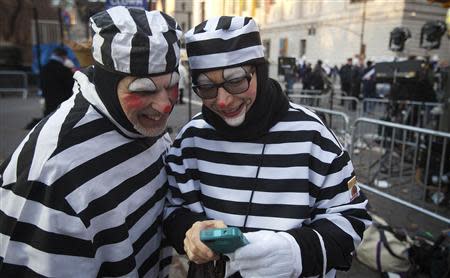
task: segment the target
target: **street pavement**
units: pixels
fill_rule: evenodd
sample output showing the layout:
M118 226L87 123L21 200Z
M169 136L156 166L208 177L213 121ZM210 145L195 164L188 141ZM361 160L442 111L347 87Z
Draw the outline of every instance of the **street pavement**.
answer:
M0 162L4 161L15 149L28 132L24 127L34 118L42 117L42 105L39 97L32 92L27 99L23 99L20 95L0 95ZM371 211L385 218L393 227L401 227L412 233L419 231L427 231L437 235L440 231L449 227L445 224L430 217L371 193L365 192L369 200ZM177 104L169 120L169 129L173 139L178 132L189 119L189 104ZM361 277L372 278L378 277L380 275L364 266L355 259L350 272L339 272L337 277ZM194 102L197 104L192 105L191 114L192 116L200 111L199 100L193 95Z

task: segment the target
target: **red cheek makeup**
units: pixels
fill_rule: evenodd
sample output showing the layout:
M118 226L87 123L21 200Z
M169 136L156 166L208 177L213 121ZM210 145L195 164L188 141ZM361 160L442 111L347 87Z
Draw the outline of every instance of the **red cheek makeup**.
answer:
M166 104L168 105L164 106L163 111L165 113L170 113L171 111L173 106L170 104Z
M174 86L170 92L169 93L171 99L176 101L177 100L178 100L179 93L178 86Z
M141 96L131 93L124 97L124 101L126 106L131 109L135 109L140 108L143 106L144 102Z

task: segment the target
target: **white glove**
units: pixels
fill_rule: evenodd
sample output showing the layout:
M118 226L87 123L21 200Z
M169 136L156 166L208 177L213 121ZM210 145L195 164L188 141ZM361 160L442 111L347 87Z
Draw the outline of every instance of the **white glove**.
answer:
M289 234L284 232L262 231L246 233L243 235L248 239L250 243L244 247L237 249L233 254L226 254L231 259L226 265L226 277L227 277L238 271L244 277L265 277L270 278L299 277L302 271L302 262L300 249L298 244L294 238Z

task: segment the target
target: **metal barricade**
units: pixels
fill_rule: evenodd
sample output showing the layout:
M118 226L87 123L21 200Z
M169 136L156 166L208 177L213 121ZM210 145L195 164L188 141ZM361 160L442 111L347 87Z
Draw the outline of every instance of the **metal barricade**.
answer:
M363 187L368 190L427 214L433 217L450 224L450 208L449 204L450 194L450 148L448 144L450 137L450 133L442 132L379 120L367 118L358 118L353 125L352 131L351 152L352 160Z
M349 117L345 113L328 109L317 107L305 106L316 112L325 122L327 126L331 128L339 139L339 140L343 145L345 149L348 149L350 143L348 130L349 128Z
M349 117L351 122L354 122L359 116L360 118L360 101L358 98L351 96L344 96L334 95L333 100L333 107L332 105L333 110L335 110L340 111L346 113Z
M28 93L28 82L27 75L25 72L19 71L0 71L0 93L17 93L17 92L21 93L23 98L25 99L27 97Z
M387 99L367 98L363 100L360 112L361 116L375 119L386 120L402 124L425 128L436 129L439 121L439 115L433 112L434 109L441 104L434 102L424 102L403 100L391 101Z
M329 99L328 95L322 95L316 94L312 95L302 94L289 94L288 96L292 102L303 105L307 106L318 107L326 107L329 101Z

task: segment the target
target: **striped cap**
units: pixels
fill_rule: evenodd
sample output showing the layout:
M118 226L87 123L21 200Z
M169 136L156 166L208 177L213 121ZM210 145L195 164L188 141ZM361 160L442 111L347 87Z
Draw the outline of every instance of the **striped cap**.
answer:
M109 71L123 73L129 75L141 76L167 73L176 70L178 66L180 55L180 39L182 32L177 22L171 16L159 11L146 11L142 9L132 8L127 8L122 6L118 6L96 14L90 18L90 22L93 33L93 43L92 47L93 57L97 64Z
M191 70L196 71L202 71L245 64L252 64L264 62L264 53L257 24L252 18L248 17L232 16L221 16L212 18L201 23L189 31L185 34L186 46L189 63Z

